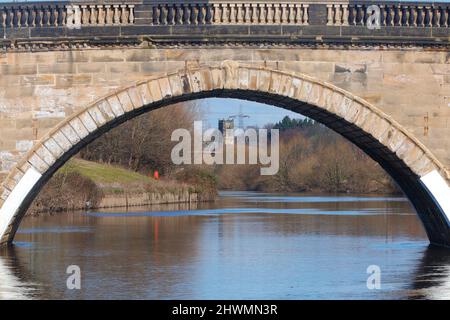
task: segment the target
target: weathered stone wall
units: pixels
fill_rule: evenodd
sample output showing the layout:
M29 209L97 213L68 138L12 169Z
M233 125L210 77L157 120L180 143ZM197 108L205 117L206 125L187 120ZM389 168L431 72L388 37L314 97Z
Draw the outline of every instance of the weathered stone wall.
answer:
M325 80L369 101L391 116L412 133L446 166L450 167L450 80L450 52L416 48L410 50L318 49L292 48L275 49L221 48L189 49L113 48L42 52L16 52L0 53L0 174L6 174L31 146L55 125L87 104L119 88L129 85L136 80L145 79L158 73L174 71L198 64L214 65L228 59L254 65L265 65L271 68L304 73L321 80Z

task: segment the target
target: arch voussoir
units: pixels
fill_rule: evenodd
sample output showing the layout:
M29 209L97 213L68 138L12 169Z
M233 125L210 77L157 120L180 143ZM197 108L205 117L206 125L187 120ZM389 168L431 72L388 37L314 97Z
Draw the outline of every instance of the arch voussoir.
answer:
M141 107L143 103L136 87L137 86L131 86L124 91L125 94L125 91L130 100L133 107L131 108L133 109L137 109Z

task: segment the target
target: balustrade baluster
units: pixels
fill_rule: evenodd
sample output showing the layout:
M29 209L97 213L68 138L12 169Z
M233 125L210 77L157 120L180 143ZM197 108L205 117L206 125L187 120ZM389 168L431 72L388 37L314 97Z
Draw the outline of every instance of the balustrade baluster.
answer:
M403 7L405 8L404 16L405 14L405 26L409 27L410 25L410 6L406 5L408 6Z
M281 22L281 18L280 14L281 14L280 6L279 4L275 4L274 7L274 22L275 24L279 24Z
M441 27L441 7L437 7L436 10L436 25L437 27Z
M339 26L342 25L342 13L341 9L342 9L341 5L336 5L335 8L335 19L336 23L335 24Z
M121 23L124 24L128 24L129 15L127 7L127 5L122 5L120 6L121 10Z
M6 28L6 13L4 8L1 8L0 11L0 25L3 27L1 28Z
M174 9L174 23L175 25L179 25L182 24L182 9L179 4L174 4L173 11Z
M238 7L236 9L237 13L237 20L236 20L238 24L242 24L243 22L243 17L242 6L244 5L240 4L235 5Z
M22 18L22 8L19 7L16 12L17 26L19 28L23 27L22 26L22 22L21 20Z
M288 23L288 19L287 4L281 4L281 22L282 24L286 24Z
M259 21L261 24L265 24L267 21L267 6L266 4L257 5L259 6Z
M444 20L444 25L442 26L447 27L449 27L450 25L450 9L444 7L443 13L444 17L443 22Z
M403 26L403 7L400 5L398 5L396 9L397 13L397 26Z
M344 26L348 26L349 24L348 19L349 21L349 18L348 5L344 4L343 7L343 12L342 23Z
M174 6L172 5L168 5L167 10L167 24L171 25L175 24L174 9L173 10Z
M268 4L267 7L267 23L269 24L273 24L274 22L274 9L273 5Z
M121 17L120 10L120 5L114 5L113 7L114 11L113 18L113 24L115 25L119 25L121 23L120 20L120 15Z
M427 6L425 8L426 12L426 16L425 25L428 27L432 27L433 19L433 15L431 7Z
M134 5L130 5L129 8L129 22L130 24L134 24L135 19L134 16L134 7L135 7Z
M354 25L356 24L356 19L355 6L353 5L349 5L348 9L349 17L349 25L353 26Z
M59 26L59 7L54 7L53 10L53 26L55 26L55 27Z
M307 4L306 3L303 7L304 10L303 15L303 24L308 25L309 23L309 5Z
M28 27L30 25L28 24L29 14L28 7L24 7L23 10L23 19L22 17L23 25L24 27Z

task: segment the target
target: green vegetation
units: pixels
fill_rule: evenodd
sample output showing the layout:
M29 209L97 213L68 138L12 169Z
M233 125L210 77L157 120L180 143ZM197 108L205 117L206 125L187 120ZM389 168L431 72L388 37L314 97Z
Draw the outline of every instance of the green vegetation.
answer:
M59 170L60 175L74 172L79 174L82 176L90 179L96 183L104 185L113 184L127 185L132 184L153 184L157 182L154 179L139 173L122 168L117 166L98 163L81 159L74 158L68 161L68 162L64 167Z
M219 188L227 189L294 192L303 192L307 191L341 193L351 192L360 193L395 193L399 192L392 180L378 164L357 147L338 134L324 126L309 119L292 119L285 117L282 121L266 127L280 129L280 163L279 172L273 176L260 176L260 165L217 166L216 173L219 178Z
M216 185L213 177L194 173L188 181L183 180L167 179L156 180L145 175L116 166L105 164L97 163L73 157L66 165L61 168L47 184L33 203L29 211L29 215L36 215L45 212L51 213L56 212L99 207L106 196L121 197L127 197L131 195L143 196L147 194L151 199L151 195L179 195L196 193L200 201L206 201L214 199L216 192Z

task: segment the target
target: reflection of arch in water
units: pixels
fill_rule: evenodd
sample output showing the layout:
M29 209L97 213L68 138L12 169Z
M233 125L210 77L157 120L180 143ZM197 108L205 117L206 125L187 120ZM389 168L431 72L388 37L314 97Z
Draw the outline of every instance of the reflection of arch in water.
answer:
M26 280L22 271L22 267L19 262L15 247L8 247L0 251L0 300L7 300L18 299L23 300L32 298L36 289L34 285Z
M450 254L448 250L436 247L430 246L424 251L424 254L417 269L413 285L414 292L411 298L428 299L450 299Z
M23 216L32 201L55 171L83 147L105 132L126 121L148 111L178 102L210 97L227 97L262 102L297 112L321 122L352 141L382 166L400 186L411 201L423 223L431 243L450 246L450 189L448 185L449 174L440 162L410 133L376 107L344 90L305 75L257 67L240 65L235 62L227 61L219 65L182 70L177 73L161 75L120 90L93 103L79 112L64 120L37 144L11 172L4 183L5 190L1 193L7 197L0 211L0 243L11 242Z

